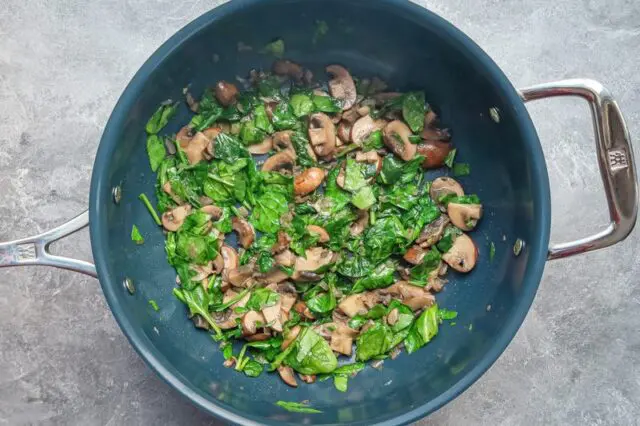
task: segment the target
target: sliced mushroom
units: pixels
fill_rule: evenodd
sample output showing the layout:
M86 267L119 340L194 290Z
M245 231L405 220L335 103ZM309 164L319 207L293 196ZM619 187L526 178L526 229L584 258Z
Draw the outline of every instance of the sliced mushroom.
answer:
M219 253L216 257L213 262L213 269L216 274L219 274L223 272L224 268L224 260L223 256Z
M342 101L342 109L347 110L353 107L356 101L357 93L355 84L350 74L347 69L339 65L331 65L326 68L326 72L332 75L333 77L328 84L329 90L332 96Z
M271 250L272 253L275 254L279 253L289 248L289 244L291 243L291 238L287 233L283 231L279 231L277 236L277 240L272 247Z
M441 198L449 194L454 194L457 196L464 196L464 191L462 187L455 179L448 177L440 177L435 179L432 183L429 194L432 200L438 203Z
M422 167L426 169L437 168L442 167L447 156L452 148L450 143L441 141L427 141L417 145L417 153L425 158L422 163Z
M201 316L197 314L196 314L191 317L191 319L197 329L198 328L208 330L210 329L210 324Z
M302 80L304 76L304 71L303 67L296 63L288 60L281 59L275 61L272 66L273 72L277 75L288 76L298 82Z
M380 173L383 165L383 160L381 156L375 151L371 151L365 152L357 151L355 157L356 162L372 164L376 164L376 175Z
M241 322L244 336L252 335L256 333L258 328L263 327L265 323L265 319L262 313L255 311L248 311L243 317Z
M266 307L262 309L262 313L266 322L265 324L274 330L279 332L283 332L283 323L281 313L281 299L279 298L275 305Z
M362 117L366 116L370 114L371 110L370 106L366 105L365 105L358 107L357 110L356 110L359 116L360 115Z
M358 314L364 314L379 301L379 296L374 292L365 292L348 296L340 301L338 308L345 314L350 317L352 317Z
M449 218L446 214L442 214L435 220L424 227L416 241L417 244L424 248L427 248L437 243L441 239L444 234L446 227L450 222Z
M305 383L310 384L314 383L316 380L316 375L311 375L299 374L299 376Z
M269 152L273 149L273 141L271 137L266 137L260 144L249 145L247 149L251 154L258 155L265 154Z
M198 210L208 215L210 215L213 220L219 220L222 216L223 212L221 208L215 205L211 204L209 205L205 205Z
M345 110L342 114L342 121L349 124L349 125L353 125L360 117L358 113L356 108L350 108L352 109Z
M289 278L288 274L279 268L272 268L268 273L264 274L260 274L256 276L257 281L261 283L267 284L278 283L285 281Z
M431 294L425 291L425 293L417 296L408 298L402 302L414 311L417 311L426 307L431 306L435 303L435 297Z
M406 124L399 120L393 120L384 127L383 134L384 143L390 150L400 158L405 161L411 160L415 156L417 148L408 138L412 134L410 129Z
M401 297L402 299L406 299L419 296L425 293L425 290L421 287L416 286L412 285L405 281L399 281L386 288L380 290L380 292L390 294L396 297Z
M443 254L442 258L450 267L459 272L466 273L472 270L475 266L478 255L478 251L472 239L464 233L456 238L452 246L449 251Z
M423 250L419 245L414 245L407 250L403 257L406 262L416 265L421 264L428 251Z
M352 127L349 123L345 121L341 121L338 126L337 129L337 135L341 141L346 143L351 141L351 135ZM337 140L336 145L340 145Z
M350 230L351 235L355 237L361 234L366 228L369 221L369 214L367 210L358 210L358 218L351 227Z
M224 270L230 270L238 268L239 264L239 258L237 253L235 249L227 245L223 245L221 249L221 253L223 260L223 266Z
M311 145L316 154L320 157L329 157L335 152L336 146L336 137L335 126L331 120L330 117L323 113L315 113L310 116L308 131L308 134Z
M297 337L301 331L301 327L298 325L296 325L285 333L283 341L281 345L281 349L283 350L287 348Z
M294 305L294 309L297 313L306 318L312 320L316 319L315 318L313 314L309 308L307 306L305 302L300 300Z
M213 260L203 265L192 264L188 267L197 274L191 278L196 281L201 281L207 279L213 272L214 264Z
M242 247L246 249L250 247L255 239L256 234L253 227L247 220L240 218L236 216L232 220L232 228L238 235L238 239Z
M212 140L215 140L220 133L222 132L222 128L218 126L214 126L205 129L202 132L206 137Z
M312 167L305 170L301 173L296 175L294 181L294 191L295 195L302 196L311 193L317 189L322 183L325 177L324 170L317 167Z
M186 147L193 136L193 129L188 125L186 125L181 128L176 135L176 140L179 144L181 148L185 148Z
M170 181L166 181L162 187L163 191L168 194L173 201L177 204L182 204L184 201L174 193Z
M344 188L346 175L345 174L345 168L343 167L341 167L339 172L336 178L336 183L340 188Z
M295 272L314 271L333 262L334 260L334 253L331 251L321 247L313 247L305 251L305 257L298 257L295 264Z
M325 243L330 241L330 237L327 231L322 227L315 225L307 225L307 230L310 234L314 234L319 236L319 240L317 240L321 243Z
M341 323L332 323L335 329L331 336L330 345L331 349L337 352L345 355L350 356L352 352L353 340L358 334L357 330L352 329L345 324Z
M174 232L178 230L182 225L184 221L191 211L191 205L183 205L166 212L162 216L162 222L163 226L166 230Z
M482 216L482 204L469 204L449 203L447 206L447 212L453 225L464 231L469 231L475 228L478 221Z
M273 155L267 159L264 163L262 167L262 171L277 171L281 170L285 168L289 169L293 169L296 157L294 152L290 150L284 150Z
M282 303L282 311L288 315L288 314L293 307L297 299L296 295L294 294L280 293L280 295Z
M216 85L215 90L215 94L218 101L224 106L228 106L235 102L237 96L239 92L237 88L234 84L224 81L219 81Z
M288 385L292 387L297 387L298 385L292 368L288 366L282 365L280 365L277 370L282 380Z
M399 318L399 311L396 307L388 313L386 317L386 321L388 325L392 325L396 324Z
M292 267L295 263L297 258L294 253L287 249L275 255L274 254L274 259L277 265L285 266L286 267Z
M246 264L233 269L225 270L223 276L224 280L228 282L232 285L236 287L245 287L245 283L252 277L253 273L253 264Z
M357 120L353 125L351 129L350 137L351 141L358 145L362 145L366 140L374 131L382 129L385 127L386 123L384 120L373 120L370 115L365 115Z
M257 333L249 336L244 336L245 340L249 342L260 341L268 340L271 336L269 333L263 333L265 332L261 333Z
M293 131L289 130L284 130L286 131L281 131L277 132L272 135L274 149L279 150L277 151L287 150L287 149L292 151L293 155L295 155L295 151L291 137L293 135Z
M205 151L210 150L208 145L212 145L212 140L208 138L205 134L201 132L197 132L189 142L187 146L183 149L185 153L190 164L196 164L203 160L208 155Z

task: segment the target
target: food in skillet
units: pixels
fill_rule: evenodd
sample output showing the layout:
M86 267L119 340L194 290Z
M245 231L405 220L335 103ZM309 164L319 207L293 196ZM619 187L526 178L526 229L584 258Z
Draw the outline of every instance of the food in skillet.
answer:
M451 177L440 177L431 182L425 179L423 170L447 167L466 171L469 166L453 163L455 155L448 130L438 127L438 118L420 92L390 93L379 79L356 81L340 64L326 67L330 79L326 86L314 82L312 74L297 63L278 59L269 73L252 71L244 92L230 82L220 81L197 100L187 92L187 103L195 115L176 135L157 136L176 110L177 104L164 104L149 121L147 147L152 169L157 172L158 221L166 231L166 253L178 276L174 295L185 304L195 326L210 331L223 350L225 365L252 377L273 370L289 385L333 377L337 388L345 391L348 378L364 368L365 361L395 358L403 346L411 354L434 338L442 320L455 318L456 313L438 308L435 296L445 286L448 267L465 274L474 268L478 254L475 244L465 232L472 231L483 214L479 197L465 194L461 185ZM338 357L355 355L355 362L339 366ZM232 349L233 340L246 341L238 353ZM142 197L152 214L156 214L146 197Z

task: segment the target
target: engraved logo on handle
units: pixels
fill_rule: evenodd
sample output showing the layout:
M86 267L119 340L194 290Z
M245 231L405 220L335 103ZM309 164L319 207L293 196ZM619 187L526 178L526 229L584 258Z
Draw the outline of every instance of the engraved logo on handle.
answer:
M611 171L616 171L628 168L629 165L626 151L622 149L612 149L608 151L608 159Z

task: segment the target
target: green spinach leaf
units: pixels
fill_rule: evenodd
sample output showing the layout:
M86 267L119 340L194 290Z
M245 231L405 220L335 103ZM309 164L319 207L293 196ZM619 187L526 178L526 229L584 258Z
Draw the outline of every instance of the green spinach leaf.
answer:
M131 240L137 244L140 245L144 243L144 239L140 233L135 223L132 227L131 236Z
M167 125L168 121L172 118L176 111L179 103L167 103L160 106L154 113L147 123L145 129L148 134L153 135L157 134L163 128Z
M381 322L375 322L373 326L368 329L357 338L356 355L356 359L359 361L366 361L380 355L386 354L392 348L391 346L393 334L390 328Z
M414 133L418 133L422 131L424 126L424 120L426 111L425 104L425 96L423 92L410 92L404 95L403 94L402 107L402 112L404 120L409 126Z
M292 344L293 348L286 358L286 363L299 373L304 374L313 374L330 373L337 368L337 360L328 343L308 326L300 332L300 334L296 341Z
M440 266L441 259L441 255L439 251L433 248L427 252L423 259L422 263L412 268L410 272L410 283L417 286L424 287L428 282L430 274Z
M150 166L153 172L156 172L160 165L163 161L166 155L166 151L163 140L155 134L147 136L146 146L150 164Z

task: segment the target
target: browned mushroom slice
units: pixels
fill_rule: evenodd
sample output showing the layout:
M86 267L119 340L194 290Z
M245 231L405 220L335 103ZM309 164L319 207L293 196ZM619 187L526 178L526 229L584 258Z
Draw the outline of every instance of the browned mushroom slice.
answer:
M252 154L257 155L265 154L269 152L273 149L273 142L271 137L266 137L261 143L248 146L247 150Z
M329 242L330 238L330 237L327 231L322 227L315 225L307 225L307 228L306 226L308 232L313 235L313 234L318 235L320 243L324 243Z
M427 292L420 295L408 298L402 302L414 311L416 311L432 305L435 303L435 297L431 294Z
M183 205L166 212L162 216L162 222L163 226L166 230L174 232L178 230L182 225L184 221L191 211L191 205Z
M263 333L258 333L244 337L246 341L250 342L267 340L272 336L268 333L261 332Z
M235 249L224 244L221 249L221 253L223 260L223 266L224 270L229 270L236 269L239 264L239 258L237 253Z
M226 270L225 269L223 279L236 287L243 287L248 280L252 277L253 273L253 264L246 264L233 269Z
M224 260L223 256L219 253L216 257L213 262L213 268L215 273L218 274L222 273L224 269Z
M285 281L289 278L288 274L279 268L273 268L265 274L260 274L256 275L256 280L260 283L266 284L277 283L275 284Z
M238 235L238 239L242 247L246 249L250 247L255 239L255 231L252 225L246 220L236 216L232 220L232 228Z
M169 195L174 202L178 204L182 204L184 201L174 193L170 181L166 181L162 187L163 191Z
M337 135L341 141L346 143L351 141L351 135L352 127L349 123L345 121L341 121L338 126L337 129ZM336 144L338 145L337 141Z
M208 148L212 143L212 140L208 138L205 134L201 132L197 132L189 142L187 146L183 149L185 153L190 164L197 164L205 158L205 153Z
M295 158L295 151L291 137L293 135L293 131L289 130L284 130L286 131L281 131L277 132L272 135L274 149L280 151L287 150L287 149L291 151Z
M314 383L316 380L316 375L311 375L299 374L299 376L305 383L310 384Z
M298 301L294 306L294 310L299 314L304 317L311 320L315 319L314 315L313 314L307 306L305 302L303 301Z
M344 122L350 125L353 125L360 117L358 113L356 108L353 108L346 110L343 112L341 117Z
M303 67L296 63L285 59L281 59L275 61L272 66L272 70L276 75L287 76L297 81L301 81L304 75L304 71Z
M373 120L370 115L365 115L357 120L353 125L351 129L350 138L353 143L360 145L362 145L371 134L373 132L384 128L387 123L383 120Z
M239 92L237 88L234 84L224 81L219 81L216 85L215 90L215 94L218 101L224 106L228 106L235 102L237 96Z
M393 325L398 322L399 316L399 312L398 308L394 308L387 314L385 319L388 325Z
M214 264L213 260L203 265L198 265L194 264L189 266L192 271L196 272L196 275L192 277L192 280L197 281L201 281L207 278L213 273Z
M275 305L266 307L262 309L262 313L266 322L265 321L265 325L269 326L274 330L279 332L283 332L283 323L281 313L281 299L279 298Z
M326 72L332 75L333 78L328 83L330 93L333 97L342 101L342 109L345 110L352 108L356 102L357 94L355 83L347 69L339 65L331 65L326 68Z
M271 250L272 253L275 254L279 253L289 248L289 244L291 243L291 239L287 233L283 231L279 231L277 236L277 240L272 247Z
M333 262L334 260L334 253L331 251L321 247L313 247L305 251L305 257L298 257L295 264L295 272L314 271Z
M188 125L186 125L181 128L176 135L176 140L179 144L181 148L185 148L186 147L193 136L193 129Z
M294 253L287 249L274 255L274 259L277 265L285 266L286 267L292 267L295 263L297 258Z
M358 210L358 217L355 223L351 225L350 232L352 236L357 236L361 234L366 228L369 221L369 215L368 211L364 210Z
M325 177L324 170L316 167L312 167L305 170L301 173L295 176L294 183L294 193L299 196L306 195L316 190L322 183Z
M288 366L282 365L280 365L277 370L282 380L288 385L292 387L297 387L298 385L292 368Z
M293 169L296 157L294 152L290 150L284 150L273 155L267 159L264 163L262 167L262 171L279 171L283 169Z
M298 325L296 325L287 332L285 333L283 341L281 345L281 349L283 350L287 348L297 337L301 331L301 327Z
M423 250L419 245L414 245L407 250L403 257L405 261L414 265L421 264L428 251Z
M436 113L433 110L429 109L430 110L426 112L424 119L424 128L428 128L437 126L438 121L438 117Z
M372 164L375 164L376 166L375 174L378 175L382 169L383 161L382 157L375 151L371 151L365 152L357 151L355 157L356 162Z
M417 153L425 158L422 163L422 167L426 169L437 168L442 167L447 156L451 150L451 144L447 142L437 141L427 141L417 145Z
M243 335L246 336L252 335L256 333L258 328L262 328L265 323L265 319L262 313L255 311L249 311L243 316L241 324L242 325Z
M200 208L199 210L204 213L212 217L211 218L211 219L216 220L220 219L223 213L222 209L216 205L210 204L211 205L206 205Z
M406 124L399 120L394 120L386 125L383 131L383 137L385 145L396 155L400 158L405 161L411 160L415 155L417 150L416 145L409 140L409 136L412 134L410 129Z
M345 314L350 317L352 317L358 314L364 314L373 306L378 302L379 298L378 294L371 292L365 292L348 296L340 301L338 308Z
M441 198L449 194L454 194L457 196L464 196L464 191L462 187L455 179L448 177L440 177L435 179L432 183L429 194L432 200L438 203Z
M462 234L456 238L451 248L447 252L442 255L442 259L452 268L459 272L466 273L472 270L475 266L478 255L478 251L472 239L465 234Z
M435 220L424 227L416 241L417 244L424 248L427 248L438 242L442 237L444 233L446 227L450 221L448 215L442 214Z
M453 225L464 231L469 231L475 228L478 221L482 216L482 205L478 204L469 204L449 203L447 206L447 211Z
M310 116L308 134L311 145L316 154L320 157L329 157L335 152L336 146L336 137L335 126L329 117L323 113L316 113Z
M350 356L352 352L353 340L358 334L357 330L351 328L346 324L337 322L332 325L336 328L331 335L330 345L331 349L337 352L345 355Z

